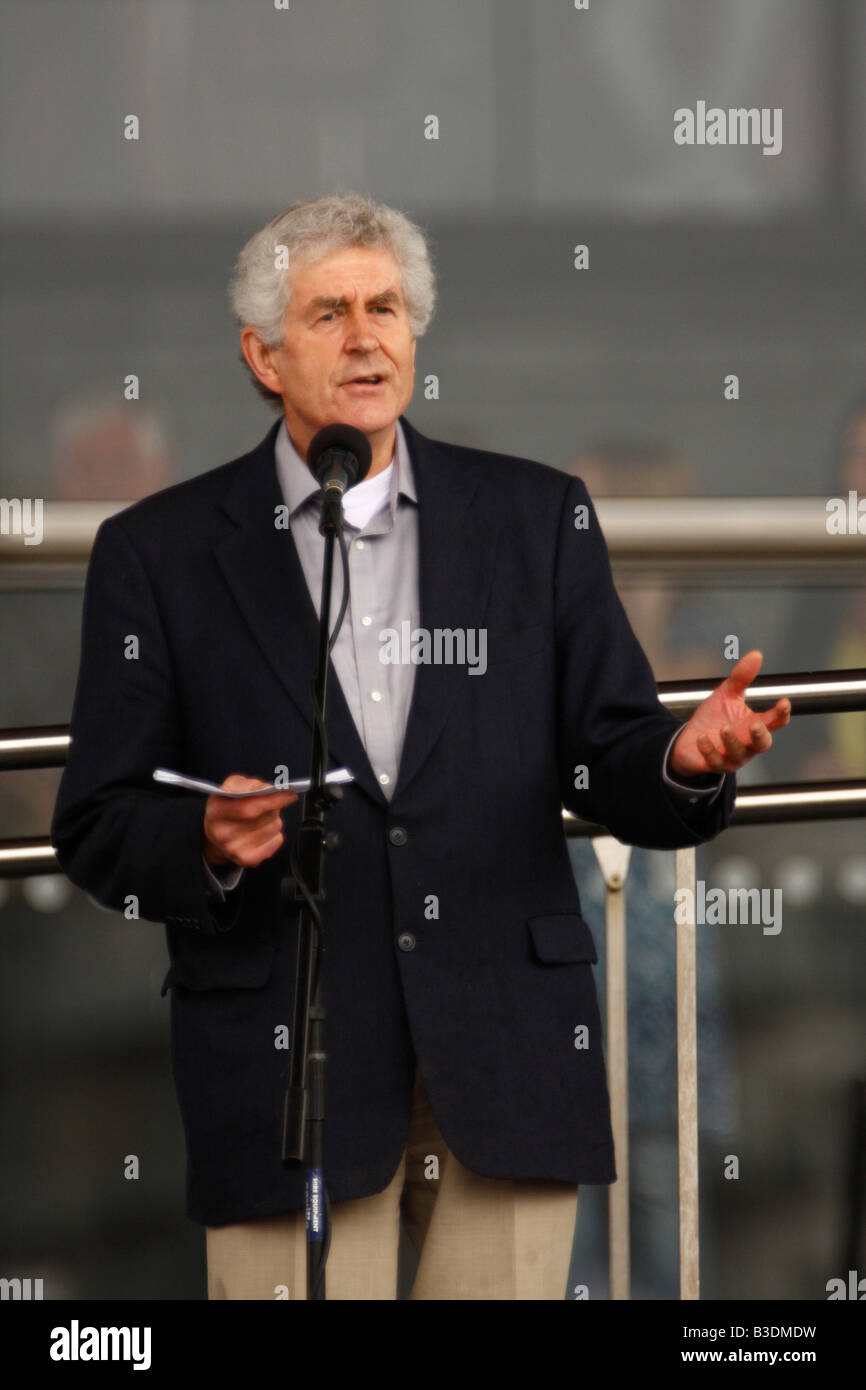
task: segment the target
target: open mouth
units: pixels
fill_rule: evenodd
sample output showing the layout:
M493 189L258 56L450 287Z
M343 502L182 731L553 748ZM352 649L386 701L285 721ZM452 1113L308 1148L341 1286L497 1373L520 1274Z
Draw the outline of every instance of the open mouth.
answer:
M381 384L385 379L382 375L373 373L365 376L360 376L350 380L343 384L348 386L363 385L373 386Z

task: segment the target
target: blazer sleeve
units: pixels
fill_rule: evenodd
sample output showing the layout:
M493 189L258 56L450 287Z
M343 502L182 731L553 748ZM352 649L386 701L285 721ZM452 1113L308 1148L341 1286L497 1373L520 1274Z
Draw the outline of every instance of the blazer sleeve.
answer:
M151 775L158 764L184 770L184 740L169 648L155 593L141 558L118 517L103 521L95 537L84 593L80 666L71 719L70 748L52 820L51 837L59 863L69 879L103 905L156 922L209 934L232 929L240 915L243 884L222 903L208 891L202 860L204 802L201 797L155 785Z
M735 798L736 776L727 775L716 797L697 795L707 779L695 779L695 801L664 782L665 753L681 723L659 703L652 669L632 629L615 588L605 541L586 487L577 477L568 486L560 519L556 553L555 600L558 706L557 742L563 804L582 819L601 824L624 843L649 848L687 847L713 838L729 823Z

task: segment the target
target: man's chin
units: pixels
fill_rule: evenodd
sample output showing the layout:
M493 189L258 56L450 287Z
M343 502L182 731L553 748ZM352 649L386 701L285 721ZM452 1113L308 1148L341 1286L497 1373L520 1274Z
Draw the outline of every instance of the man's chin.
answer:
M378 435L393 428L399 415L393 408L383 409L381 405L371 403L357 402L347 407L343 405L339 417L341 422L354 426L368 436Z

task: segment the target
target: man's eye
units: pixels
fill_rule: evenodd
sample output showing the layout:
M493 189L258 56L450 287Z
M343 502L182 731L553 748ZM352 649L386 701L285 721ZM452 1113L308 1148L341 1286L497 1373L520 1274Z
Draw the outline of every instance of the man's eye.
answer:
M380 313L393 313L393 309L389 306L382 305L380 306L376 306L376 311Z

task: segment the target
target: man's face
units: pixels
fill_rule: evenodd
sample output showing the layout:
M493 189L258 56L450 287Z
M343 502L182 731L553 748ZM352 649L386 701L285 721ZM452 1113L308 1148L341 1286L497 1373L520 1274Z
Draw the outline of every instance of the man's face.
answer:
M410 402L414 384L415 341L411 334L398 263L388 250L354 246L328 254L322 259L297 267L292 273L290 302L286 312L283 347L264 352L279 382L267 381L282 396L289 430L296 446L304 452L315 433L325 425L338 422L351 424L366 434L374 445L390 440L394 423Z

